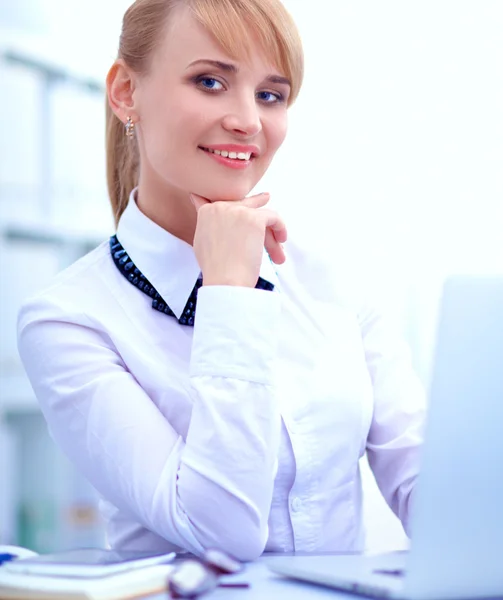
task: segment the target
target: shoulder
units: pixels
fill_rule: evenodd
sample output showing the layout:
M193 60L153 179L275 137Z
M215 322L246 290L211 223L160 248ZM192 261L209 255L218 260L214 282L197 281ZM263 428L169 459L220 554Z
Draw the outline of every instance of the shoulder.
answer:
M45 319L71 318L77 315L83 315L89 312L93 305L98 305L102 300L104 290L114 274L112 268L114 266L110 258L109 242L105 241L96 248L56 275L46 286L24 301L21 306L18 315L18 330L23 328L26 324L34 320Z

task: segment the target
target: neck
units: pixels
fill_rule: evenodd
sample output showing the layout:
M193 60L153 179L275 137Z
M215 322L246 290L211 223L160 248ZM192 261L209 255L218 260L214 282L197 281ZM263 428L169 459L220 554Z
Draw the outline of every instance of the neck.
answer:
M197 221L197 215L194 207L189 197L189 193L180 189L172 188L167 184L149 176L140 176L137 194L137 204L142 213L158 225L176 237L192 245Z

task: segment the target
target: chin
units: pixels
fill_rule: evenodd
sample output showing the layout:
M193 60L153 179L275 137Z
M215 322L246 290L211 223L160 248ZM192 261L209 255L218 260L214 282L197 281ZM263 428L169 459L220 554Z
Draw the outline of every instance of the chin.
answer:
M199 194L211 201L231 201L240 200L246 197L255 186L245 185L221 186L221 185L209 188L209 186L203 193Z

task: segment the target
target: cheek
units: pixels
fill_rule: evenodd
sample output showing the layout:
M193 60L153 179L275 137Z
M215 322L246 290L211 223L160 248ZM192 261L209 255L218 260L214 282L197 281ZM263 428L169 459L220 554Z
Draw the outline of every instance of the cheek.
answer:
M143 133L145 144L152 152L162 153L179 145L187 137L180 134L190 128L198 111L198 107L193 105L187 97L187 92L185 88L176 84L169 78L163 78L159 77L145 85L139 100Z
M173 107L169 99L165 99L161 102L161 97L156 89L156 93L152 93L141 106L142 110L140 127L144 157L152 166L158 167L159 163L166 161L173 153L176 146L176 135L169 135L176 126L172 115L174 114Z
M268 152L273 156L282 144L286 137L288 125L287 115L286 111L280 115L276 115L276 118L270 118L267 123Z
M195 111L181 111L177 104L167 101L156 106L153 104L143 120L142 126L143 142L145 157L153 168L165 176L171 177L173 172L177 173L187 158L187 153L195 149L196 133L205 117Z
M288 126L286 110L283 114L268 116L268 119L262 121L263 125L263 129L267 144L267 150L263 157L263 159L261 167L264 172L268 168L278 149L279 149L286 137Z

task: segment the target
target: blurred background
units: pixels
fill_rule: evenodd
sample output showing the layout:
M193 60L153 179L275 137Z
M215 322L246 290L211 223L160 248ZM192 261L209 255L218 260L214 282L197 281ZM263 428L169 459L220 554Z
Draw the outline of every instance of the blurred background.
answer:
M337 270L349 271L373 288L375 296L408 341L415 369L428 388L438 304L444 276L456 272L483 273L503 270L503 3L499 1L427 0L413 3L398 1L284 0L302 31L306 55L306 80L301 96L291 111L289 138L259 188L270 191L275 205L288 222L291 235L302 235L316 252L323 253ZM52 276L114 232L105 188L104 119L104 77L116 53L122 15L130 1L0 0L0 451L0 544L16 543L40 551L104 545L103 526L96 509L96 494L52 444L17 355L15 326L20 301L45 285ZM368 548L376 551L404 547L407 543L399 523L386 507L363 460Z

